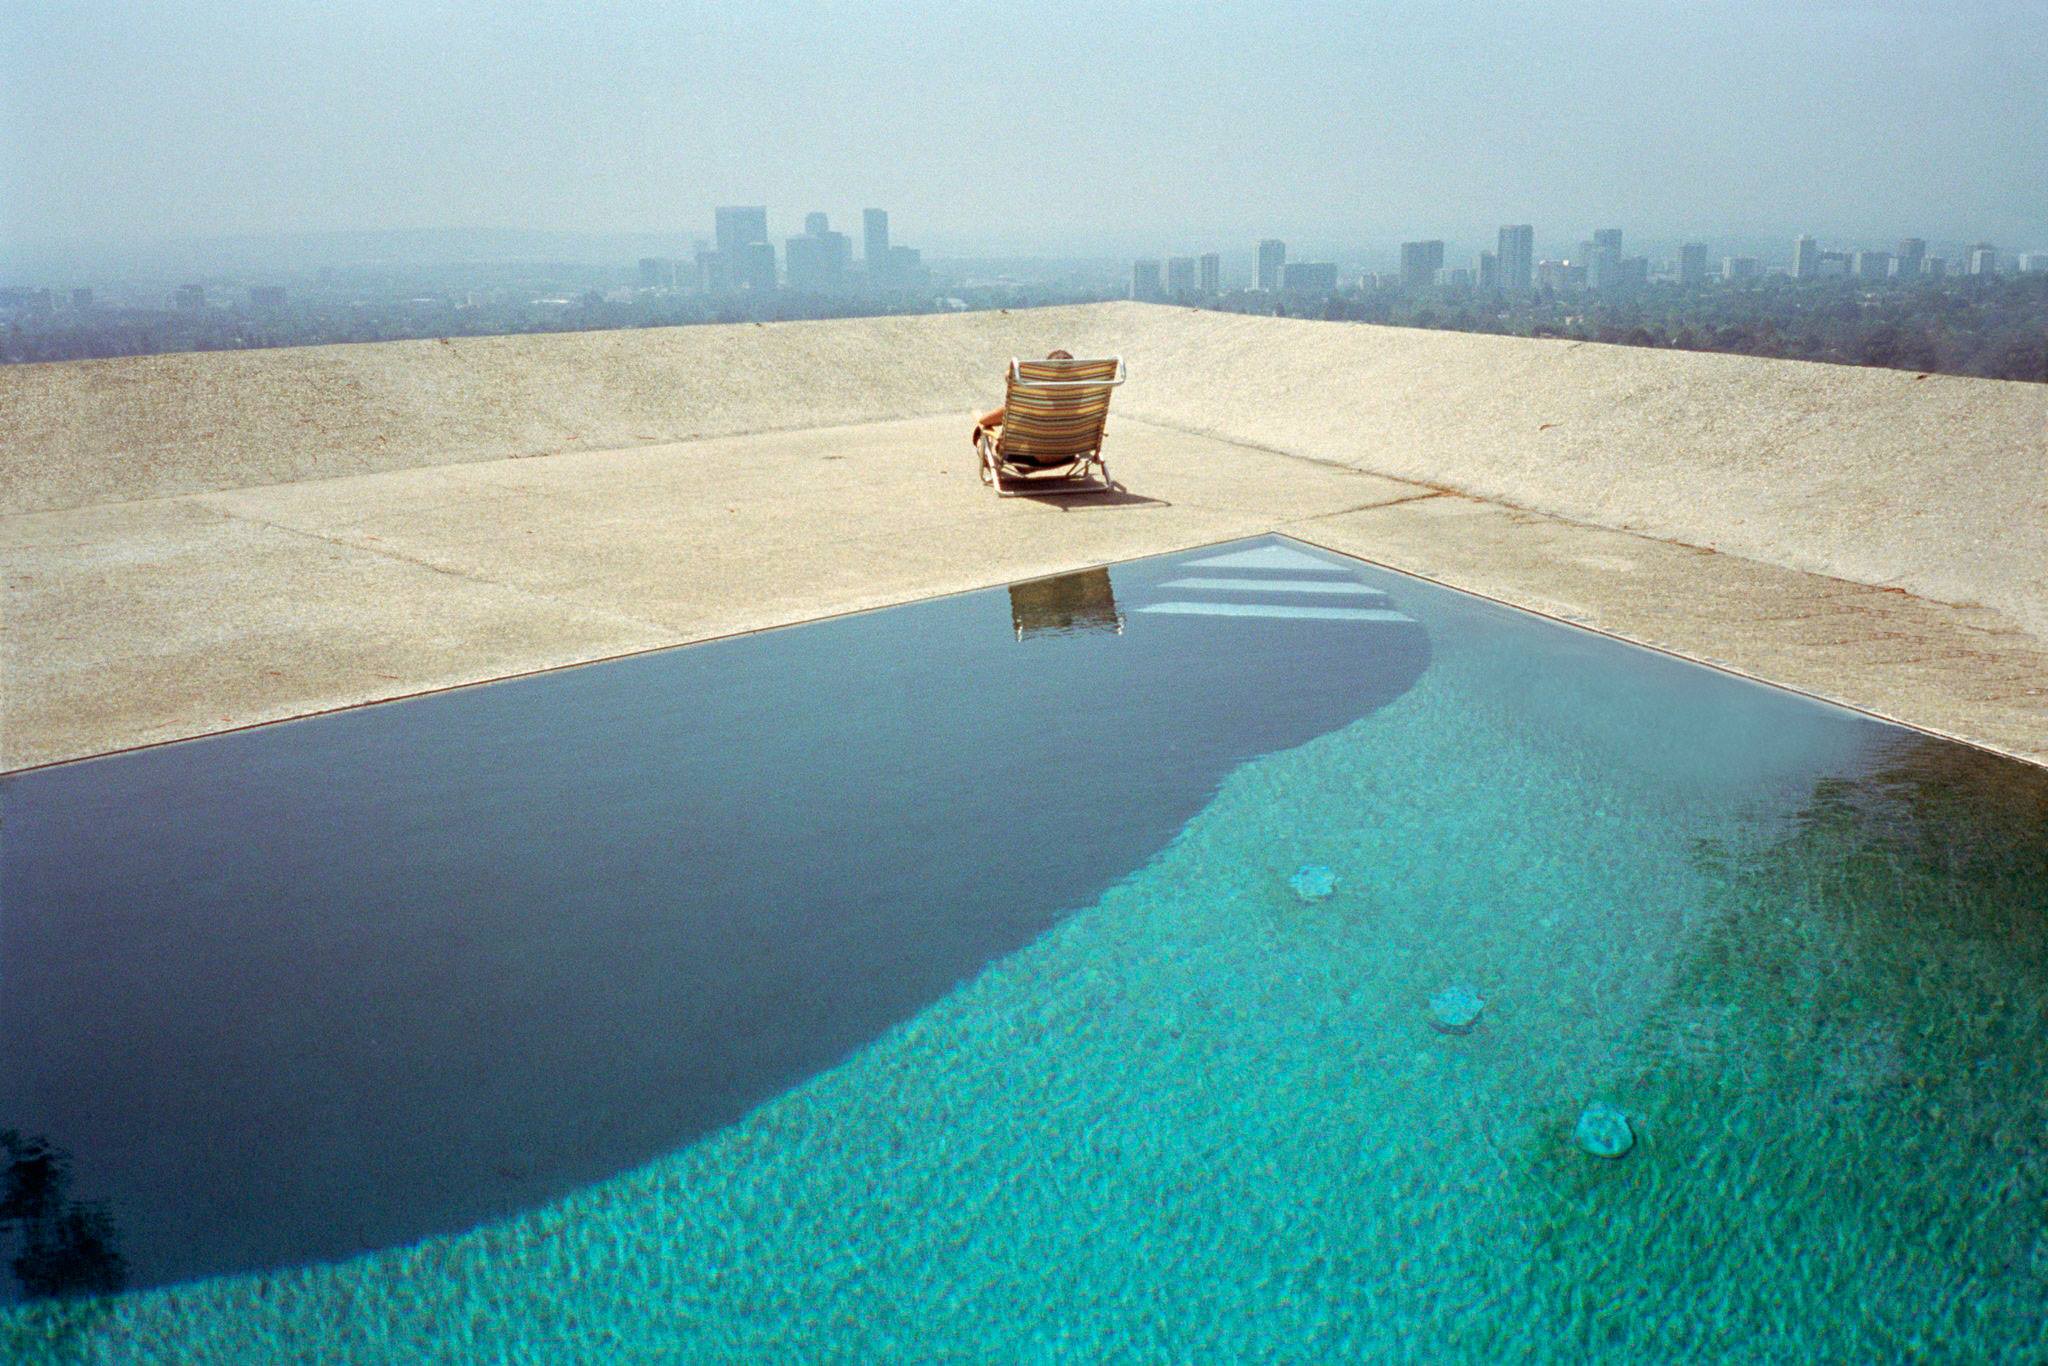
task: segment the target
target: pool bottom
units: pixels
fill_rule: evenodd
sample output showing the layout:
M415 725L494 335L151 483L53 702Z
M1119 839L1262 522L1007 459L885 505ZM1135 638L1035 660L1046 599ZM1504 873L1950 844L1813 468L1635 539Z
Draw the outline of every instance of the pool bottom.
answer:
M1428 1358L1433 1360L2042 1358L2048 1257L2039 1214L2048 1188L2042 849L1982 823L1985 804L1941 766L1956 751L1901 738L1883 770L1747 809L1670 787L1544 731L1499 704L1501 659L1451 652L1400 702L1344 731L1241 768L1165 853L1092 906L828 1072L693 1147L529 1215L350 1262L12 1312L0 1346L60 1361ZM1593 1099L1623 1106L1637 1127L1637 1150L1612 1163L1576 1151L1571 1126ZM1453 1037L1427 1027L1427 996L1458 981L1489 999L1478 1029ZM1305 906L1285 883L1308 860L1339 870L1337 895Z

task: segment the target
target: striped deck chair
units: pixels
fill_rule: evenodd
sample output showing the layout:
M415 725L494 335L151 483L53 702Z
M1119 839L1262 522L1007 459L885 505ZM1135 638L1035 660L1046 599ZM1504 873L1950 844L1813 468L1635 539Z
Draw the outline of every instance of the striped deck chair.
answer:
M1030 493L1081 493L1114 488L1100 451L1112 390L1128 377L1122 357L1095 360L1012 360L1008 373L1004 420L998 436L983 432L979 441L982 479L1004 497Z

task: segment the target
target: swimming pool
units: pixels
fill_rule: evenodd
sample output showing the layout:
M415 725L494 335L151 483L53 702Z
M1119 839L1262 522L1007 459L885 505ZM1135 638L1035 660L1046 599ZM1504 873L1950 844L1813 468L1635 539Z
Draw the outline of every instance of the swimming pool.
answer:
M0 785L0 1128L63 1150L36 1220L13 1220L21 1290L123 1289L0 1309L0 1343L69 1360L1042 1357L1700 1357L2041 1356L2048 1275L2048 781L2036 770L1282 539L1266 538L24 774ZM1589 1107L1628 1152L1595 1157L1578 1142Z

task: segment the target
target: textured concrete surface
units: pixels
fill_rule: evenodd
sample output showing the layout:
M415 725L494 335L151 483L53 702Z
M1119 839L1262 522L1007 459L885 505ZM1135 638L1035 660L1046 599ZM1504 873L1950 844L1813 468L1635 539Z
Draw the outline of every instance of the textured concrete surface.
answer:
M6 566L0 766L13 768L1276 529L2012 752L2047 758L2048 388L1779 362L1106 305L1032 312L391 344L0 369L0 552ZM997 500L975 481L963 413L996 397L1004 359L1061 345L1129 356L1133 375L1112 416L1111 461L1128 494L1082 500Z

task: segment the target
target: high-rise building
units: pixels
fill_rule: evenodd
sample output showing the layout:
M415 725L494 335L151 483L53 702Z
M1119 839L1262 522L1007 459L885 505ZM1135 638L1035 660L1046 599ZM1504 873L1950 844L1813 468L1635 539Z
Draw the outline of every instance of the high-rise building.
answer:
M90 288L82 287L72 289L70 295L71 309L81 312L90 311L94 306L94 291Z
M774 289L774 250L767 237L766 208L759 206L726 207L715 208L715 250L700 250L697 255L699 282L704 291L723 295L743 288ZM765 274L758 248L766 248Z
M1167 294L1176 297L1193 294L1196 286L1196 262L1194 257L1170 257L1166 263L1165 283Z
M1924 258L1922 270L1923 277L1933 279L1944 278L1947 274L1948 260L1944 257L1934 256Z
M830 230L828 216L815 211L805 216L806 230L803 236L788 238L785 245L785 272L789 289L807 292L831 292L844 287L851 262L851 241L846 235Z
M863 211L863 264L870 275L886 274L889 251L889 227L887 210L870 208Z
M1400 279L1403 290L1412 291L1433 287L1444 260L1444 242L1438 239L1402 243L1400 259Z
M1970 248L1968 256L1968 269L1970 274L1982 276L1994 275L1998 273L1998 254L1996 248L1987 243L1980 243Z
M2048 273L2048 252L2027 252L2019 255L2017 263L2019 272L2025 274Z
M773 292L777 284L776 252L772 244L766 241L746 243L739 251L740 280L746 289L756 292Z
M1156 259L1145 258L1134 261L1132 269L1130 299L1144 301L1156 301L1163 297L1161 274L1161 263Z
M1220 292L1220 253L1206 253L1199 258L1199 288L1203 293L1212 294Z
M250 287L248 294L250 306L254 309L265 311L277 311L283 309L286 303L286 288L278 285L260 285Z
M714 249L700 247L695 256L698 287L707 294L724 294L732 292L736 287L736 271L733 264L721 253Z
M920 289L929 282L929 275L921 261L921 250L901 245L893 245L889 248L886 260L888 277L894 287L904 289Z
M675 263L668 258L651 257L638 259L638 278L640 287L645 288L665 287L674 284Z
M1533 226L1525 225L1504 225L1499 230L1497 244L1498 265L1501 288L1510 292L1527 292L1533 283Z
M1855 277L1862 280L1881 280L1889 277L1892 263L1892 253L1880 251L1860 250L1853 253L1852 270Z
M1679 269L1679 283L1684 286L1697 285L1705 282L1710 273L1708 244L1701 242L1688 242L1681 245Z
M1309 262L1290 262L1285 265L1282 276L1282 286L1285 290L1326 294L1335 292L1337 283L1337 268L1334 262L1313 263Z
M1258 245L1257 287L1261 290L1277 290L1282 287L1286 253L1285 242L1275 239L1264 239Z
M1478 254L1475 273L1478 288L1483 291L1498 290L1501 286L1499 259L1496 253L1483 251Z
M1926 255L1926 243L1924 239L1908 237L1900 241L1895 261L1894 274L1902 280L1914 280L1921 276Z
M744 256L742 249L751 245L769 241L765 206L747 207L720 207L715 210L716 249L730 260L742 260Z
M1723 258L1722 272L1724 280L1733 281L1742 281L1758 278L1761 274L1761 267L1758 258L1731 256Z
M1819 275L1821 251L1817 239L1808 235L1801 235L1795 239L1793 256L1792 275L1794 279L1803 280L1815 278Z
M1611 228L1595 231L1591 240L1581 246L1587 270L1587 287L1597 290L1613 290L1623 286L1622 267L1622 230Z

